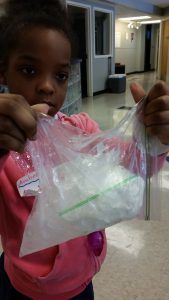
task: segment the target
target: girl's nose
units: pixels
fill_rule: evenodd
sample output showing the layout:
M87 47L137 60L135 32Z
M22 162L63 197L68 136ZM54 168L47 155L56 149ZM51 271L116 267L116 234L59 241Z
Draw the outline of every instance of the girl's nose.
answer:
M39 82L37 86L38 93L46 95L50 95L54 94L55 90L54 84L52 79L48 78L45 78Z

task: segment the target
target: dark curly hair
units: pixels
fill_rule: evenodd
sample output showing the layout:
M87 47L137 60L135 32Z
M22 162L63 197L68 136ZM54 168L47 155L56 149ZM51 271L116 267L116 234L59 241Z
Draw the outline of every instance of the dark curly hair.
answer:
M3 63L8 61L8 58L11 52L18 47L20 37L23 32L35 26L43 27L57 30L62 32L72 45L72 35L70 23L66 8L62 0L6 0L4 4L4 14L0 20L0 62Z

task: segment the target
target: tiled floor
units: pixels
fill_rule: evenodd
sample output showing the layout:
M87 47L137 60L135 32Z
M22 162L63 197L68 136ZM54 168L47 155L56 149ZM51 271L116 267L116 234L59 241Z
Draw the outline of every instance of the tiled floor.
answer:
M155 206L158 218L161 214L161 221L153 221L135 220L121 223L106 229L108 242L108 251L106 259L101 270L94 279L95 293L96 300L169 300L169 207L169 163L166 162L162 174L162 191L160 194L161 208L159 211L159 201ZM134 103L129 90L129 85L132 80L139 82L147 92L157 79L155 73L147 73L143 74L136 74L127 76L127 89L125 94L104 94L89 98L83 100L83 111L89 112L89 115L97 121L102 129L106 129L110 128L115 124L123 117L127 110L117 109L122 106L132 106Z
M94 280L95 294L95 299L98 300L167 300L169 299L169 236L169 224L164 222L144 221L135 221L126 222L113 226L107 230L108 246L108 251L106 259L100 272L96 276Z

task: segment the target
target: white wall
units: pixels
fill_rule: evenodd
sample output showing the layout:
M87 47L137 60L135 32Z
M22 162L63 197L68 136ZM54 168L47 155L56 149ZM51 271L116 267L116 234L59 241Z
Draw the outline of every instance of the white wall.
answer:
M116 20L115 27L115 31L119 38L120 35L120 45L118 45L115 41L115 62L118 63L125 64L126 68L126 73L128 73L138 71L143 71L144 69L144 50L145 46L144 29L145 31L144 26L137 30L138 29L130 29L127 27L127 23L121 22ZM131 39L132 35L133 34L134 34L134 38L133 40Z
M126 68L126 73L137 72L144 71L144 67L145 45L145 25L142 25L138 30L136 29L130 29L127 27L127 23L121 22L117 20L116 19L115 26L115 30L116 34L121 35L121 40L120 47L117 47L117 45L115 42L115 62L118 63L125 64ZM151 48L151 58L150 56L151 69L156 69L158 68L157 64L158 48L159 42L158 44L159 32L159 25L155 23L152 27ZM135 37L133 41L131 41L131 33L135 33L134 34Z

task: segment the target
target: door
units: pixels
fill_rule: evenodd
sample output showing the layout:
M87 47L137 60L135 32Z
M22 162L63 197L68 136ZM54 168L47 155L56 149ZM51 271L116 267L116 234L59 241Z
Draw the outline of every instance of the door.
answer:
M167 81L166 80L168 76L169 61L169 20L165 20L167 21L163 21L162 39L161 46L162 51L161 52L161 78L162 80Z
M86 40L86 10L85 8L68 5L68 11L70 15L72 23L72 25L74 36L74 58L77 58L81 60L81 79L82 97L87 97L87 57L88 59Z
M144 71L150 71L151 69L151 38L152 30L152 26L153 25L150 24L146 25L145 36L145 56L144 67Z

